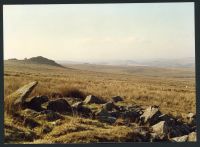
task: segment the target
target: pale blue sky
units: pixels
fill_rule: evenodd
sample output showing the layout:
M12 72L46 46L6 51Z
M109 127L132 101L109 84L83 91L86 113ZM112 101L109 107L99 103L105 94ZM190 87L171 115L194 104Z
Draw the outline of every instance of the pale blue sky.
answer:
M40 55L56 60L91 61L99 60L128 59L170 58L194 57L195 48L194 45L194 3L147 3L145 4L81 4L59 5L10 5L4 6L4 59L16 57L17 58L22 59L25 57L39 56Z

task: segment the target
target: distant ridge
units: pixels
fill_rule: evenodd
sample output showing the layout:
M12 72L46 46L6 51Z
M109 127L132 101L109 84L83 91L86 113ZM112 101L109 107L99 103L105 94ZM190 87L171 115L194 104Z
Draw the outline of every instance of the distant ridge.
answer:
M9 59L7 60L9 61L13 61L18 62L19 61L20 62L34 64L42 64L49 65L53 66L62 67L64 68L65 67L57 63L53 60L51 60L47 58L40 56L36 56L38 57L33 57L28 59L26 58L23 60L19 60L15 58Z

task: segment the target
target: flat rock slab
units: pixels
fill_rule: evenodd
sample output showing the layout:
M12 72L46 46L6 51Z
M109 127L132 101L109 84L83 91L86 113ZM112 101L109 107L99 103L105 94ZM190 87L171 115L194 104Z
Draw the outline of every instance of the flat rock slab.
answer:
M140 116L141 122L145 124L146 123L150 123L150 125L154 125L156 122L157 121L159 120L159 116L161 115L161 112L160 112L158 107L156 106L152 106L148 107L147 109L145 109L144 113Z
M35 88L38 83L39 82L35 81L33 82L32 82L28 84L27 84L20 88L16 91L7 97L6 96L5 103L5 108L6 106L8 110L13 109L14 109L15 112L16 107L20 107L21 105L30 94L34 88Z
M84 103L87 104L93 104L91 103L100 104L104 104L105 102L105 101L93 95L89 95L85 98Z

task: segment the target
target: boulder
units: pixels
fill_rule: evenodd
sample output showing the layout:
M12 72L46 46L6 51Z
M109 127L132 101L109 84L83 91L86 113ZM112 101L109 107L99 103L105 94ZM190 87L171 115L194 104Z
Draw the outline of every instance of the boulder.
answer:
M120 109L112 102L108 102L104 104L103 105L103 109L107 110L108 111L112 111L114 109L118 109L116 110Z
M176 125L176 121L174 117L173 119L173 117L166 114L163 114L159 116L158 119L160 121L164 121L170 126L175 126Z
M83 107L83 102L78 102L72 105L73 112L84 117L88 117L91 116L92 118L92 113L91 109L84 106Z
M121 113L121 117L124 119L128 119L135 122L135 121L139 121L140 114L138 112L131 110L133 111L129 110L131 111L128 110L126 111Z
M119 96L114 96L113 98L112 96L112 101L115 102L123 101L123 98Z
M96 118L101 122L103 122L111 124L115 123L116 119L115 117L99 116Z
M197 133L195 132L193 132L189 134L188 137L188 141L191 142L196 142L197 140Z
M182 133L177 126L173 127L170 127L169 131L169 135L171 138L179 136L180 136L184 135Z
M36 127L40 126L40 124L38 122L31 118L25 118L23 124L28 127L32 129Z
M23 102L24 103L26 98L27 98L38 83L39 82L35 81L30 83L26 85L24 85L24 86L20 88L16 91L7 97L5 99L4 103L5 109L7 112L11 112L16 113L14 112L18 111L22 109Z
M150 123L148 124L153 125L156 124L159 120L159 116L161 115L161 111L160 113L158 106L151 106L144 110L144 113L140 116L140 120L142 124Z
M113 117L116 117L117 118L121 116L121 113L120 112L115 110L116 111L112 111L108 113Z
M98 104L102 104L106 102L104 101L101 99L100 99L97 97L93 95L89 95L85 98L84 103L87 104L92 104L93 103Z
M68 102L64 99L63 98L59 98L61 99L52 100L48 102L47 109L50 110L57 112L72 112L72 109Z
M196 115L193 113L189 113L187 116L188 123L192 125L196 125Z
M155 134L156 134L157 138L162 139L166 137L169 131L168 129L169 129L166 122L164 121L162 121L152 126L152 129Z
M77 102L73 104L72 107L74 109L78 109L82 107L83 106L83 102Z
M111 116L108 112L107 110L103 109L102 109L98 111L94 114L98 117L98 116L102 116L111 117Z
M188 135L183 135L185 136L175 137L170 140L173 142L187 142L188 138Z
M46 134L52 131L53 128L49 127L48 125L44 125L42 129L42 133L45 134Z
M36 111L41 111L45 109L41 107L41 105L49 100L50 99L46 96L36 96L34 97L33 97L26 99L23 106L26 108L32 109Z
M39 113L41 113L41 116L45 116L45 119L48 121L55 121L59 119L64 119L64 117L57 113L51 110L45 110Z

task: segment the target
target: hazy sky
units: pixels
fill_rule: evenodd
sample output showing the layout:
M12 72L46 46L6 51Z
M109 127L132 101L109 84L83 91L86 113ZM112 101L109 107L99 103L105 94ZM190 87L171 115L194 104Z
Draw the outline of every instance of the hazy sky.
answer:
M59 5L12 5L4 6L4 59L17 58L22 59L25 57L42 56L50 58L55 60L92 61L98 60L129 59L133 60L137 59L160 58L171 58L194 57L195 48L194 43L194 3L150 3L148 4L81 4Z

